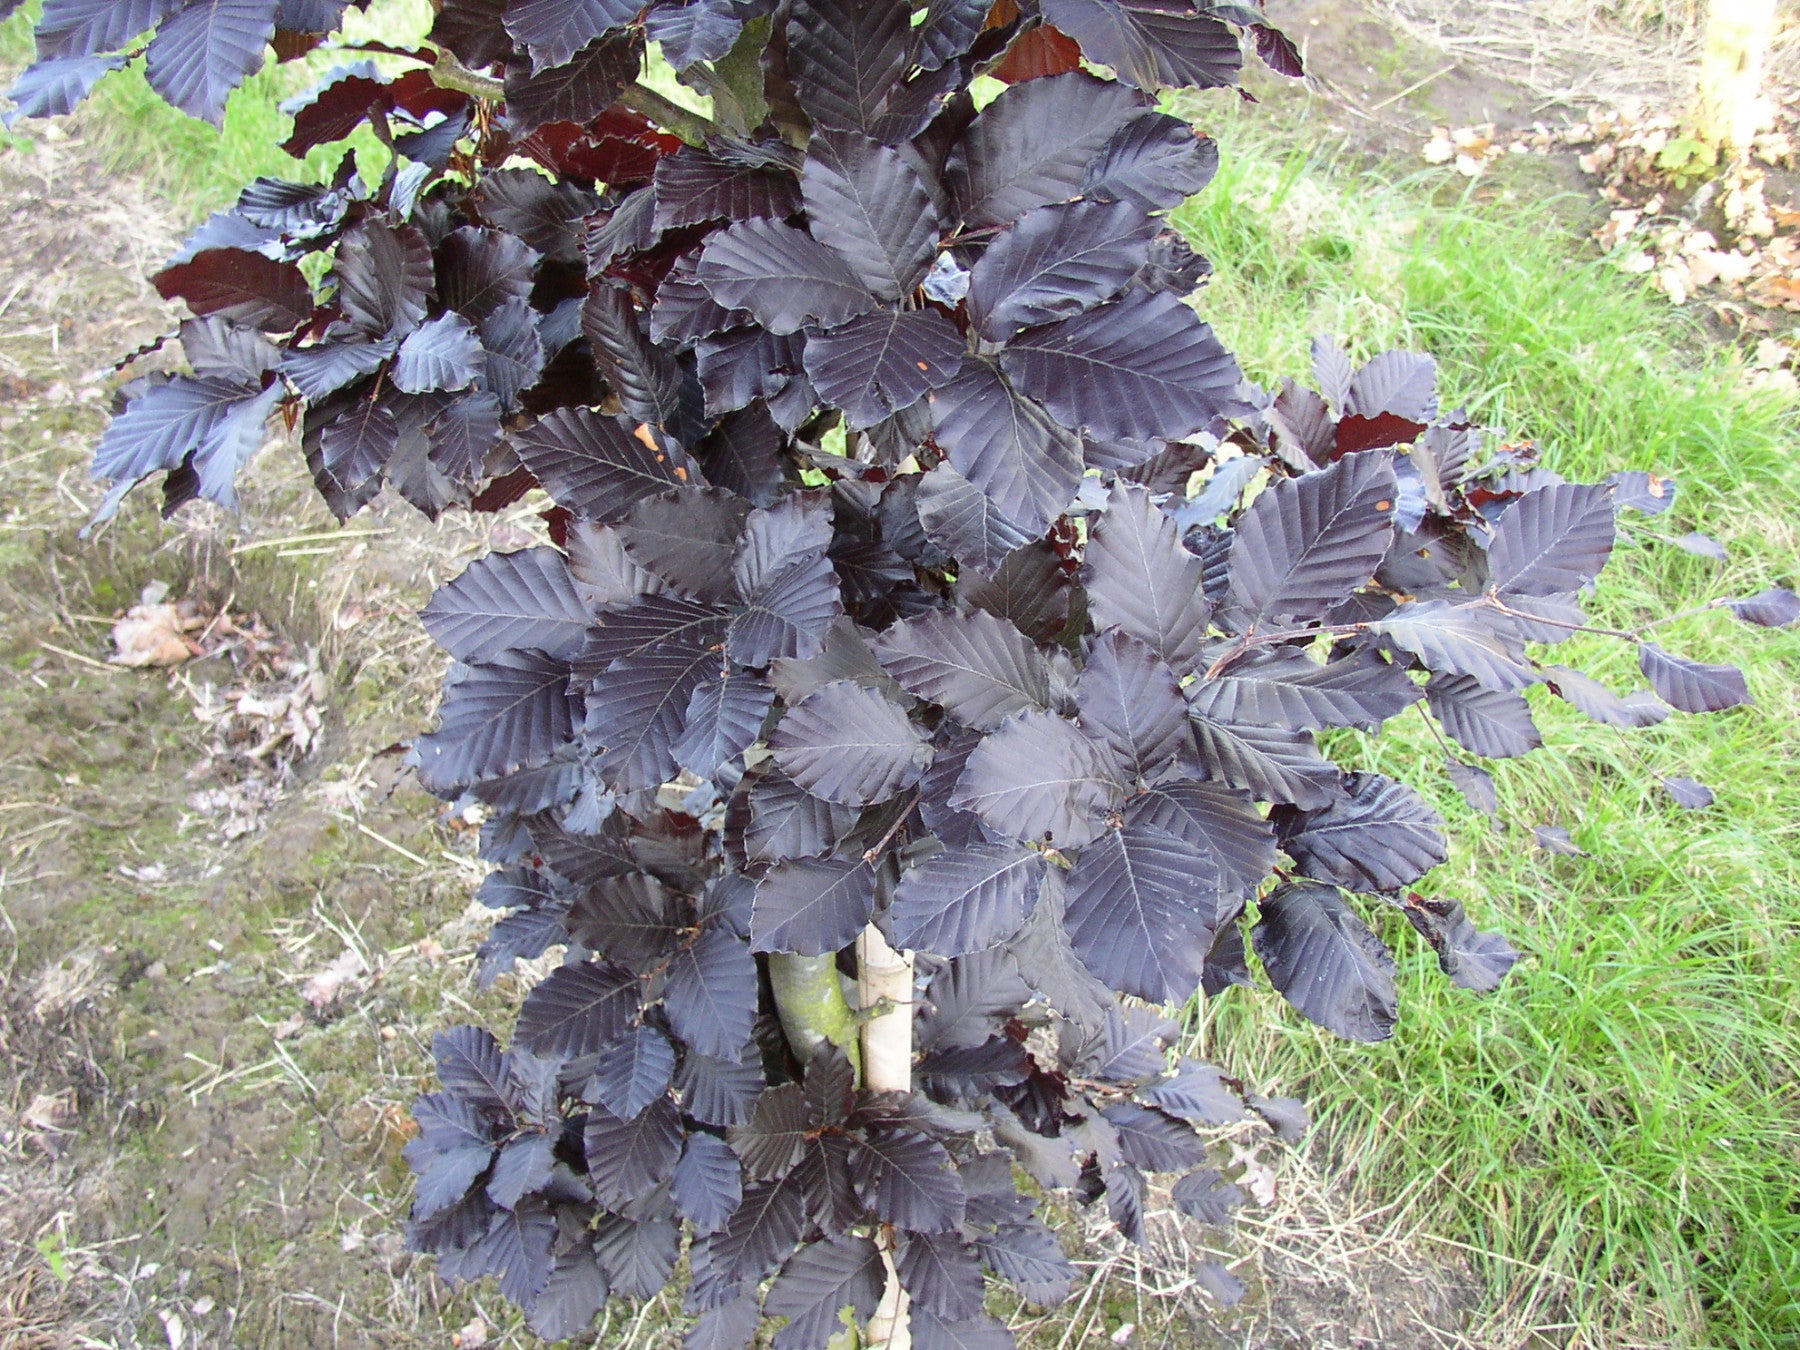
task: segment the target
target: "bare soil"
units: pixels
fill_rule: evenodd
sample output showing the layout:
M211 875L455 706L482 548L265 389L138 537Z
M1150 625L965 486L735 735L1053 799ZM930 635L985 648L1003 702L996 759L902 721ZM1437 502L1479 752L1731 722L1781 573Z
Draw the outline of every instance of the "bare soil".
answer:
M0 513L0 1347L527 1345L529 1338L489 1286L453 1293L399 1242L409 1185L401 1159L411 1097L430 1082L430 1035L459 1020L505 1024L521 987L511 979L478 997L470 975L487 917L469 898L480 874L470 838L403 774L395 748L428 721L442 665L411 611L470 555L535 537L528 504L501 519L424 521L402 504L382 502L339 533L313 496L294 445L272 444L250 473L241 516L194 508L164 523L147 491L93 539L79 536L99 495L84 470L114 384L112 358L173 328L178 316L143 282L188 225L156 198L100 170L76 124L0 158L9 247L0 256L0 454L8 489ZM1083 1236L1088 1279L1063 1310L1014 1313L1023 1343L1040 1346L1438 1347L1470 1344L1477 1299L1467 1272L1408 1226L1403 1205L1362 1213L1332 1187L1326 1158L1268 1157L1276 1200L1217 1251L1248 1288L1243 1303L1223 1311L1193 1285L1204 1234L1162 1210L1150 1252L1130 1250L1098 1227ZM1531 91L1459 67L1407 91L1444 62L1371 11L1324 0L1270 0L1275 19L1308 43L1318 86L1287 95L1373 153L1394 153L1431 122L1500 121L1531 110ZM109 666L111 624L152 583L263 638L161 672ZM318 670L326 692L318 744L257 759L219 728L218 699L291 693L299 670ZM682 1326L668 1297L596 1330L594 1345L673 1345ZM308 978L361 966L329 1000Z

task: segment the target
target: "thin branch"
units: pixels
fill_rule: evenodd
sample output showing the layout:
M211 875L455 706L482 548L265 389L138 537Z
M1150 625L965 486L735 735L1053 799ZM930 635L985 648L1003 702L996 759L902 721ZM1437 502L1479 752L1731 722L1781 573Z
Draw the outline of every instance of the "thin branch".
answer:
M878 860L888 845L898 833L922 798L922 792L917 790L880 840L863 855L863 861L872 864Z
M505 94L504 82L499 79L470 70L449 50L441 49L429 64L432 81L439 86L477 98L493 101L503 100ZM420 59L426 59L429 53L418 53Z
M634 80L620 95L619 102L628 108L641 114L691 145L703 145L708 137L720 134L720 128L711 120L672 101Z

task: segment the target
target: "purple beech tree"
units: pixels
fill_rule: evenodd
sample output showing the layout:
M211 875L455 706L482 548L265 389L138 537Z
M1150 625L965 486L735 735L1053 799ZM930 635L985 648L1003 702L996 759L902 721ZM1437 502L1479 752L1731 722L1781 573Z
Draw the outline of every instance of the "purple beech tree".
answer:
M989 1348L1012 1338L982 1307L987 1273L1053 1305L1076 1273L1012 1170L1107 1210L1141 1241L1146 1172L1174 1172L1177 1208L1220 1225L1244 1196L1208 1159L1199 1128L1261 1116L1285 1139L1306 1127L1298 1102L1259 1098L1218 1066L1168 1059L1169 1009L1250 981L1244 925L1267 979L1307 1018L1356 1041L1393 1034L1396 963L1364 916L1384 904L1403 911L1459 986L1493 990L1517 955L1420 884L1446 854L1443 820L1410 785L1332 762L1315 738L1333 727L1373 731L1417 703L1446 740L1448 775L1477 807L1495 807L1483 760L1540 745L1524 689L1538 683L1597 721L1628 728L1748 702L1739 672L1682 658L1630 630L1649 689L1623 694L1553 661L1614 545L1620 512L1665 510L1673 485L1640 472L1575 484L1441 407L1428 357L1388 351L1361 365L1321 341L1310 387L1256 388L1185 299L1210 270L1165 218L1214 176L1216 145L1157 107L1158 90L1235 85L1248 42L1279 73L1300 75L1295 48L1251 6L1168 0L444 0L422 48L342 47L350 63L300 102L285 149L297 157L367 126L391 154L373 181L345 155L329 183L259 180L197 230L154 283L193 312L178 334L191 373L137 379L95 453L106 515L158 474L168 512L199 496L232 507L235 480L278 410L296 418L317 490L346 519L389 486L424 513L496 509L541 489L552 545L485 557L435 594L421 618L455 663L413 764L430 792L484 807L482 900L503 913L479 952L481 985L558 945L568 956L526 995L508 1044L472 1025L436 1037L439 1090L418 1099L410 1241L452 1282L492 1274L545 1338L581 1334L611 1297L648 1298L669 1284L688 1232L690 1346L745 1346L768 1315L780 1350L819 1350L851 1311L870 1343ZM13 115L62 114L134 55L170 104L218 124L231 90L263 63L330 44L344 0L47 0ZM704 118L639 82L648 42L712 105ZM1729 602L1753 625L1800 618L1791 592ZM971 83L987 74L1009 86L978 110Z

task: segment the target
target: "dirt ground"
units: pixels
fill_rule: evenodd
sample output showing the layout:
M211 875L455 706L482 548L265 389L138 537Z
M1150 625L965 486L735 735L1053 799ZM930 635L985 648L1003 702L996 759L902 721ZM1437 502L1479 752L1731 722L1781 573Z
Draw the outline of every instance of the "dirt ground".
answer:
M78 534L99 496L84 469L111 389L110 360L172 328L176 317L143 281L193 222L99 167L77 124L0 157L9 246L0 257L0 701L0 1347L520 1346L529 1342L488 1287L453 1293L399 1243L409 1184L400 1158L411 1097L428 1083L431 1033L458 1020L504 1023L518 983L475 993L472 956L488 919L469 899L480 873L470 836L401 773L396 747L426 723L442 665L410 612L469 556L534 537L528 508L498 519L424 521L402 504L379 503L340 533L315 499L292 444L271 445L249 476L242 515L192 508L163 523L148 492L92 539ZM1246 1220L1226 1257L1249 1291L1226 1313L1198 1295L1189 1276L1201 1234L1165 1212L1147 1255L1097 1233L1084 1252L1089 1279L1055 1315L1018 1314L1022 1342L1041 1346L1437 1347L1490 1344L1468 1326L1476 1300L1467 1271L1411 1230L1404 1202L1362 1213L1313 1171L1324 1159L1272 1159L1275 1203ZM1408 92L1445 61L1382 16L1335 0L1271 0L1270 11L1313 51L1316 111L1374 153L1397 150L1430 121L1506 120L1537 103L1532 89L1460 67ZM202 656L163 672L110 665L112 624L149 586L187 603ZM681 1325L661 1300L601 1327L595 1345L672 1345Z

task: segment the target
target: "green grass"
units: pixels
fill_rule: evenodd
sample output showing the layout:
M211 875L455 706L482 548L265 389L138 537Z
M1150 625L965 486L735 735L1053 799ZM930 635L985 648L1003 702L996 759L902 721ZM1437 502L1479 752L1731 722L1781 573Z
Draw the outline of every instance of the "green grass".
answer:
M1379 920L1402 960L1402 1020L1393 1041L1361 1048L1320 1033L1266 992L1235 991L1202 1014L1195 1035L1208 1054L1254 1079L1273 1078L1310 1099L1329 1155L1379 1200L1427 1177L1412 1218L1467 1251L1489 1288L1492 1336L1540 1325L1554 1343L1767 1346L1800 1344L1800 920L1800 633L1768 634L1713 613L1662 630L1672 650L1744 665L1759 706L1625 736L1588 723L1542 690L1532 691L1547 749L1495 766L1506 828L1490 832L1441 776L1442 751L1420 718L1403 719L1378 740L1350 735L1344 754L1422 786L1452 822L1453 856L1431 881L1527 953L1508 985L1486 1000L1452 989L1404 921ZM1678 475L1682 490L1671 514L1633 527L1589 610L1609 627L1800 578L1800 469L1791 403L1749 392L1739 362L1642 289L1584 255L1552 204L1435 203L1430 182L1393 183L1308 158L1249 117L1226 117L1221 177L1176 219L1220 270L1201 306L1256 379L1306 372L1311 335L1335 332L1361 356L1397 344L1436 354L1449 403L1544 446L1547 464L1575 477L1635 466ZM1557 655L1624 688L1641 687L1631 653L1582 637ZM1719 803L1704 813L1682 813L1657 789L1655 775L1686 773L1713 786ZM1696 527L1717 535L1732 553L1722 566L1650 541ZM1591 858L1555 858L1529 849L1531 824L1565 823Z
M259 176L322 182L333 174L344 151L341 145L320 147L298 160L278 148L291 130L292 118L278 109L281 102L317 84L329 70L354 58L316 54L284 65L267 64L230 97L222 130L184 115L166 105L144 80L141 57L123 71L104 78L73 120L78 133L99 149L110 171L142 178L194 219L230 205L244 185ZM427 0L383 0L371 16L349 11L345 31L348 36L402 43L414 40L428 29L431 9ZM33 2L0 25L0 71L17 72L32 58L31 30L41 6ZM365 128L348 143L366 172L386 164L386 152ZM0 128L0 152L43 134L41 123L22 119L10 133ZM411 63L381 57L378 63L395 72L411 67Z

